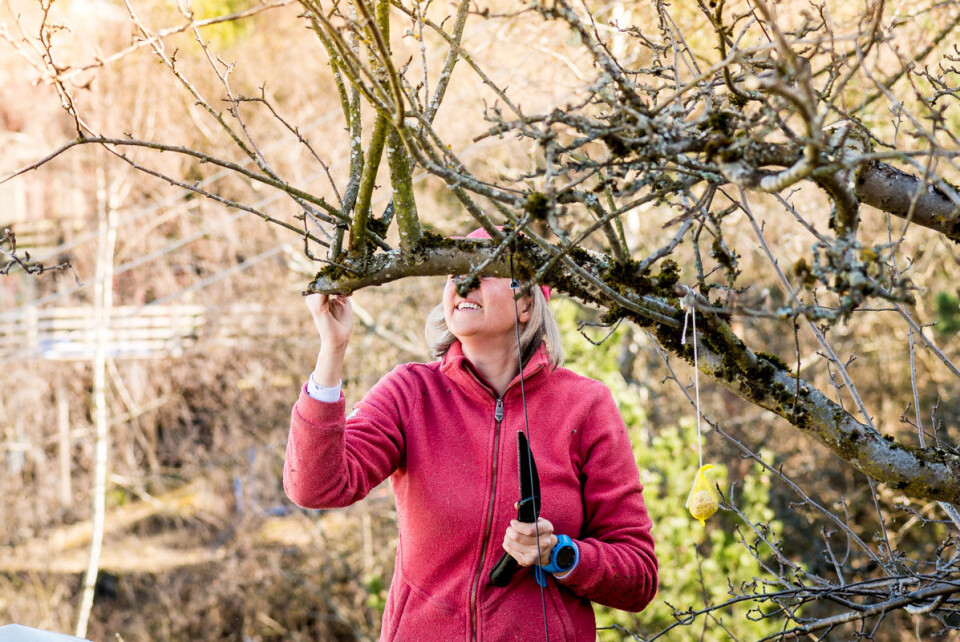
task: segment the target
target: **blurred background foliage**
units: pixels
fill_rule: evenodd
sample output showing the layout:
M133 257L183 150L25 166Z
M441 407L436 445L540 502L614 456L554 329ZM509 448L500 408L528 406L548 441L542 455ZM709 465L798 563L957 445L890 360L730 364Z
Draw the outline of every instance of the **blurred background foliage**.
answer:
M937 292L934 299L936 308L937 316L936 329L941 333L945 335L956 334L960 331L960 299L956 295L949 292Z

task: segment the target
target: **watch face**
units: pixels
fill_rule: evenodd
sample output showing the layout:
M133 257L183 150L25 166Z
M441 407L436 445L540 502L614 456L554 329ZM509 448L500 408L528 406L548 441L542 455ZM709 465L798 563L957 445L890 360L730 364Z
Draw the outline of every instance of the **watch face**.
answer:
M556 559L557 566L562 570L567 570L573 566L575 559L575 552L572 546L564 546L558 551Z

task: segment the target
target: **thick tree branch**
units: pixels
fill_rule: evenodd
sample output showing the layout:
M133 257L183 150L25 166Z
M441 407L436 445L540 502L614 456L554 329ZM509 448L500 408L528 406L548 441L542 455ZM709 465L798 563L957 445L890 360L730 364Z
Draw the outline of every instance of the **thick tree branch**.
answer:
M386 139L389 121L385 115L377 113L370 141L367 150L365 164L363 168L355 210L352 219L350 233L350 252L356 254L361 254L365 251L367 235L367 226L370 216L370 205Z
M803 432L808 434L866 475L912 497L960 503L960 457L940 449L905 446L863 424L812 385L750 350L723 320L708 311L701 311L702 325L698 337L699 369L723 386L749 402L778 414ZM496 276L509 277L509 253L497 251L493 242L459 241L427 237L414 252L381 252L354 264L324 268L310 285L309 292L348 292L413 276L466 274L486 263L483 272ZM610 317L626 317L643 326L652 328L661 346L692 363L692 346L682 343L680 324L660 322L656 316L639 314L626 308L561 262L547 274L543 282L588 304L607 310ZM649 299L650 309L675 308L677 320L681 315L676 296L667 293L672 284L663 271L657 278L627 273L594 253L578 250L570 258L593 275L600 275L609 286L620 289L629 282L635 292L651 291L656 293L642 296L639 305ZM515 255L515 266L522 278L529 278L546 257L528 242Z
M902 171L888 164L876 161L866 165L858 171L856 183L856 194L863 203L938 232L960 244L960 206L953 197L935 185L925 184L921 178ZM954 189L956 195L960 190Z
M806 434L811 436L866 475L910 496L954 503L960 501L960 457L938 448L921 448L906 446L858 421L840 406L806 381L755 354L727 330L726 324L715 318L705 324L698 341L698 356L701 370L722 385L744 399L779 415ZM657 336L671 350L690 360L683 352L677 336L672 339L661 331Z
M393 202L397 215L401 249L405 251L411 251L415 249L421 240L422 232L417 212L412 179L412 160L404 148L401 138L393 128L389 134L388 149L387 153L393 191Z

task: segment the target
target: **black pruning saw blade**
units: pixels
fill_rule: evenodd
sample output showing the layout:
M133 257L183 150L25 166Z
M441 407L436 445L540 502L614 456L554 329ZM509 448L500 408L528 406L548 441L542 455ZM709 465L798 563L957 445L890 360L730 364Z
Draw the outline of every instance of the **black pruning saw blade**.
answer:
M535 462L526 435L520 430L518 436L518 470L520 493L520 498L518 502L518 520L527 523L535 523L538 519L541 505L540 484ZM490 579L492 584L499 587L506 587L520 567L514 558L505 551L490 573Z
M518 446L520 499L518 505L518 521L532 523L536 522L540 512L541 502L540 484L535 461L526 436L521 430L518 434Z

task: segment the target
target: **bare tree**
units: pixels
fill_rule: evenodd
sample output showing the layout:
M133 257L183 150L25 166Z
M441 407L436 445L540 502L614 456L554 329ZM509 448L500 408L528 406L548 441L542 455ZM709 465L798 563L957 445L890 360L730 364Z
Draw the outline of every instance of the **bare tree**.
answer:
M921 370L954 391L960 371L931 329L919 246L948 255L960 238L960 84L960 51L955 44L960 11L954 2L891 7L879 0L854 9L841 3L699 1L695 6L600 4L554 0L526 5L355 0L263 3L234 15L200 19L184 4L175 26L157 29L149 11L124 0L136 36L128 48L85 63L63 63L57 44L58 26L47 1L33 24L5 37L56 88L76 138L4 179L10 180L79 145L98 145L143 172L288 229L319 268L309 292L348 292L414 276L465 274L464 289L482 272L545 284L604 312L604 324L627 320L650 333L672 372L672 357L693 364L694 348L683 336L687 311L696 310L698 371L753 406L771 412L866 476L875 499L874 481L905 497L936 501L954 534L912 561L888 541L868 542L831 506L821 506L771 463L762 464L823 515L874 568L854 581L847 579L825 533L824 548L836 567L830 575L808 572L781 550L776 538L744 514L745 542L759 556L770 555L769 578L731 589L732 600L776 604L761 616L783 618L783 635L825 634L853 622L864 637L891 612L906 608L933 632L957 628L960 515L960 461L956 411L947 412L917 379L917 350L930 357ZM236 66L218 56L206 28L296 9L300 25L312 31L326 58L343 120L342 165L329 142L317 147L263 85L248 94L235 88ZM192 147L91 123L79 106L77 79L138 51L151 51L218 134L208 146ZM855 372L858 345L874 330L909 352L913 412L870 409L870 372ZM145 149L183 157L198 167L215 167L286 196L294 214L269 212L170 170ZM488 241L451 240L429 229L437 217L422 215L417 202L440 182L471 220L491 233ZM328 184L302 188L291 164L273 159L262 143L274 127L291 134ZM536 61L504 60L491 42L469 37L474 22L512 32ZM169 40L191 34L203 68L183 62ZM552 65L556 83L523 84L528 65ZM463 157L457 146L462 137L486 146L487 163ZM481 117L471 123L452 87L467 87ZM834 604L832 613L808 618L801 609L813 602ZM387 205L375 205L377 181L390 182ZM677 613L680 625L723 606ZM728 436L745 457L762 461L747 444Z

